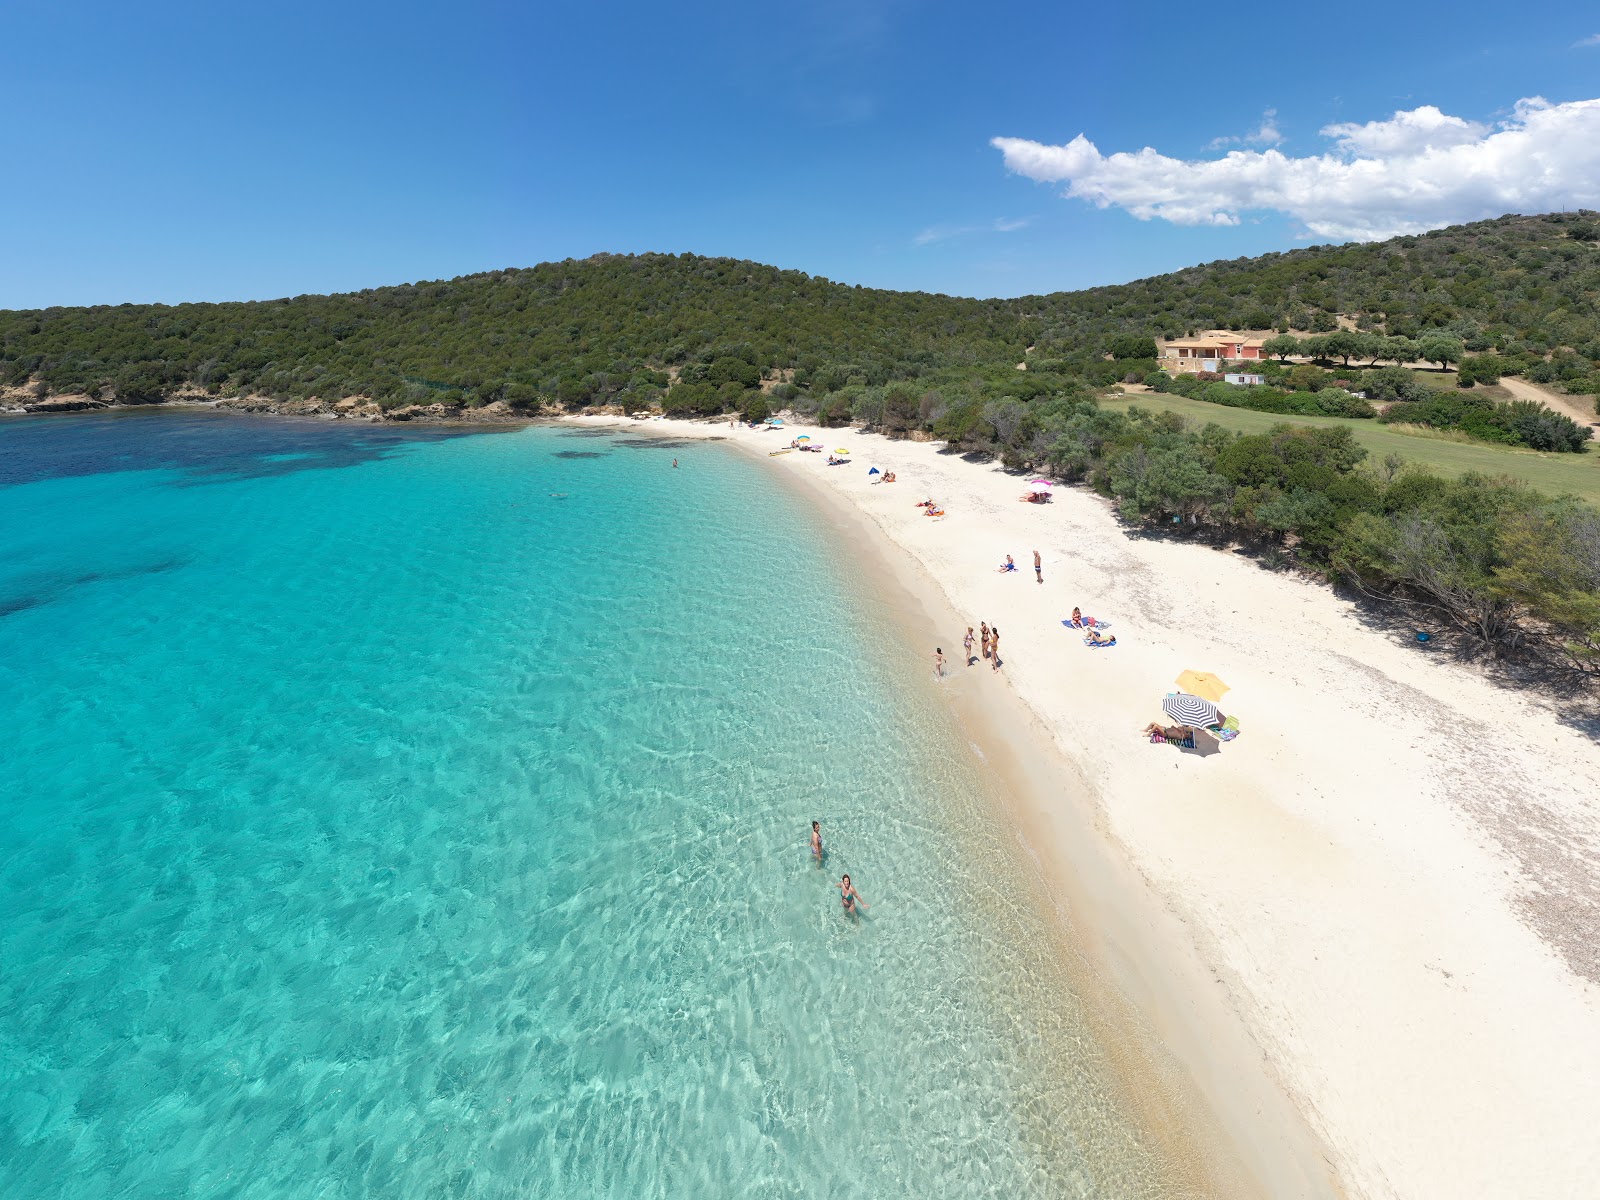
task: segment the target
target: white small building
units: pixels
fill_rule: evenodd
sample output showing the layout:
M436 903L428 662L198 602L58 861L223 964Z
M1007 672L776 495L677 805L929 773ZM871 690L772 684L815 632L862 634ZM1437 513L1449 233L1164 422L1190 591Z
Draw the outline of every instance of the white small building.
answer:
M1223 376L1226 383L1236 386L1252 386L1263 385L1265 380L1263 375L1251 373L1228 373Z

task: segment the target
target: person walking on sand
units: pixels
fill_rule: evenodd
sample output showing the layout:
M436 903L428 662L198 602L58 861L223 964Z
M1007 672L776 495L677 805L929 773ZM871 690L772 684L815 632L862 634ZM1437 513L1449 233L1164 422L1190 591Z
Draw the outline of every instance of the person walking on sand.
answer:
M1033 550L1033 564L1036 576L1036 581L1042 585L1042 562L1039 550Z
M986 622L980 623L981 633L981 650L983 659L988 659L990 655L990 643L991 635L989 627Z
M975 663L976 659L972 652L975 640L973 628L969 626L966 631L964 639L964 647L966 663L969 667Z
M852 917L858 916L857 905L863 908L871 907L856 890L853 885L849 875L845 874L837 886L841 892L842 905L846 914Z
M942 647L936 647L934 654L935 677L943 679L945 673L945 659L942 651Z
M813 820L811 824L811 851L819 866L823 860L823 846L819 820Z
M991 628L991 663L992 671L998 671L1001 666L1001 662L999 650L1000 638L1000 632L997 626Z

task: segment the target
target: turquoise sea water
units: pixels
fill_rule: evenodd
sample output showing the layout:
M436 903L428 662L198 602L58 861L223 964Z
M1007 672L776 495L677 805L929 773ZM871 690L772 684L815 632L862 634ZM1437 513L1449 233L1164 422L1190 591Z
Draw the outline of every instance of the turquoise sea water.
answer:
M1158 1196L1175 1186L1124 1119L974 769L927 679L806 505L729 448L542 428L472 436L190 413L13 420L0 431L0 1197L82 1198ZM860 922L843 916L832 882L847 869L872 907ZM810 818L822 819L831 859L819 870L806 852Z

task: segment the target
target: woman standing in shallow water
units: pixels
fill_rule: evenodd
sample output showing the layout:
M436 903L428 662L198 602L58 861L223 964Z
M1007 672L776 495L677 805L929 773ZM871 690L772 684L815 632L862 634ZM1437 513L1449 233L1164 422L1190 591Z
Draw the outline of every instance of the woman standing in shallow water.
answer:
M857 903L862 908L871 907L859 894L854 887L850 875L844 874L838 886L841 892L842 905L846 914L853 917L858 916Z

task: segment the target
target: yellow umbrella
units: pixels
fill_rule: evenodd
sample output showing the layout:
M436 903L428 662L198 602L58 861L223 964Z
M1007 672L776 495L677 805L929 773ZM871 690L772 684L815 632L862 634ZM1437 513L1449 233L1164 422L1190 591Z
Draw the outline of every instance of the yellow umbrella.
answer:
M1223 694L1231 689L1213 673L1191 670L1186 670L1177 677L1176 683L1187 694L1198 696L1215 703L1220 701Z

